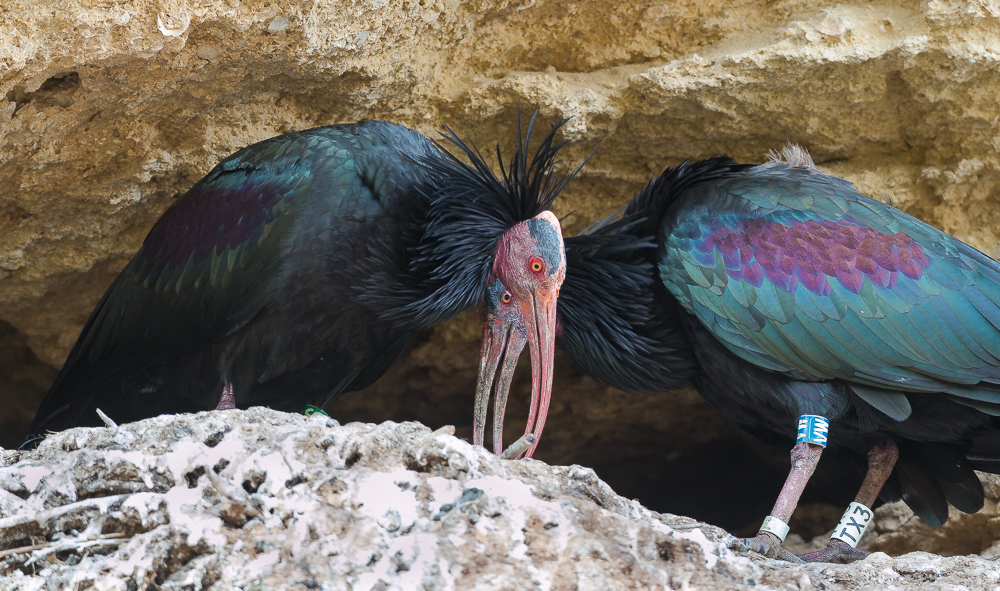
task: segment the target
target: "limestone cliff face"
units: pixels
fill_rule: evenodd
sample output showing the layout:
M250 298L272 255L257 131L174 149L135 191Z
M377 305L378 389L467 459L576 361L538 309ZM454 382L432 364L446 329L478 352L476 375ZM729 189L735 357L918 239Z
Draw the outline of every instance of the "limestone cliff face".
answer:
M0 394L16 399L3 425L24 424L97 300L161 212L220 159L245 145L285 131L366 118L388 119L432 134L447 124L483 146L512 144L514 109L540 110L544 124L570 116L566 165L598 150L556 208L570 234L619 207L652 174L683 159L722 154L753 162L790 140L807 146L822 169L852 180L866 193L892 203L996 256L999 247L1000 142L1000 3L991 0L867 1L836 2L684 0L670 3L549 0L258 1L204 0L6 0L0 7L0 353ZM718 461L731 467L710 486L722 500L743 489L752 506L732 505L742 519L766 513L772 492L745 491L747 478L781 478L783 456L730 429L692 392L635 398L592 384L562 360L541 458L593 465L603 477L617 470L636 496L690 488L704 505L705 476L688 476L685 467ZM469 317L429 332L368 396L346 396L334 405L342 418L421 419L431 425L454 423L467 434L476 359L469 354L477 335ZM525 417L524 402L515 399L509 422Z

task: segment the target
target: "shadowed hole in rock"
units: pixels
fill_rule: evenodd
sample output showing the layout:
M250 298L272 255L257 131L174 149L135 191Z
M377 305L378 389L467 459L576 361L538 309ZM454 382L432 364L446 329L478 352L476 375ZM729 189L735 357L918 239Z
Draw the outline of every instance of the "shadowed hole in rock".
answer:
M208 448L213 448L220 443L226 434L230 430L227 428L225 429L221 429L211 434L205 438L204 443Z
M28 433L28 427L42 399L56 375L56 370L39 360L28 346L27 337L7 322L0 321L0 405L4 409L0 416L0 447L7 449L15 449L23 443ZM75 451L75 443L63 445L66 452ZM4 217L0 213L0 221Z
M248 493L252 494L256 492L261 484L267 479L267 474L257 470L249 470L246 474L243 480L242 485L243 489Z
M174 574L182 572L189 563L202 556L213 552L213 548L204 542L192 547L186 543L180 542L174 544L165 556L158 556L153 559L159 562L154 579L155 585L161 586L168 582Z
M205 475L205 470L204 466L200 466L190 471L185 474L185 479L186 479L188 488L196 488L199 480L201 476Z
M95 462L87 465L78 465L75 472L77 480L76 485L76 494L77 500L82 500L124 494L154 491L147 485L139 467L129 461L113 461L109 463L105 458L101 458Z
M287 488L291 488L299 484L306 482L307 480L306 476L302 474L297 474L285 482L284 485Z
M247 507L239 503L230 502L229 500L223 502L223 506L220 510L220 516L227 525L235 529L241 529L251 518Z
M15 103L15 114L31 102L44 106L55 106L67 108L73 104L73 96L80 85L80 75L76 72L70 72L50 77L36 90L28 93L23 86L16 86L4 96L7 101Z
M362 454L355 448L348 456L345 460L345 467L349 469L359 461L362 459Z
M30 496L31 492L22 485L20 486L12 486L3 490L7 490L6 491L23 500L27 500Z

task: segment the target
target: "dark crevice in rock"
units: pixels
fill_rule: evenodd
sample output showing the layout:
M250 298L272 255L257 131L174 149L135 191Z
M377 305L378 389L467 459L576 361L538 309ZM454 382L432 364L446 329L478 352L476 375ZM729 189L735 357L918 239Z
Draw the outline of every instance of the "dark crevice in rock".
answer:
M80 85L80 76L76 71L49 77L35 92L27 92L23 86L16 86L5 95L6 102L15 102L15 114L31 102L44 106L56 106L68 109L73 103L73 97Z
M56 375L56 371L38 359L28 346L26 337L10 324L0 320L0 405L4 410L0 415L0 447L11 449L19 447L25 440L30 422L38 406Z

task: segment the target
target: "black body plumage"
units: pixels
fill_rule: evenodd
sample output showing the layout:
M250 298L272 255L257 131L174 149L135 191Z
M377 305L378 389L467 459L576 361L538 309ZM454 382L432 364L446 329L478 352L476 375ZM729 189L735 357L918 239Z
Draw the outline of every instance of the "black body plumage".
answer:
M532 157L527 153L531 130L498 178L476 151L451 134L444 137L468 157L468 164L411 129L375 121L318 128L275 137L247 147L225 159L167 210L95 308L31 426L32 433L100 423L96 407L120 423L165 413L210 410L218 402L224 384L232 383L238 406L264 405L297 412L306 403L324 405L336 395L370 385L390 367L420 328L439 323L475 306L484 293L497 244L506 229L545 210L565 182L549 175L556 151L552 130Z

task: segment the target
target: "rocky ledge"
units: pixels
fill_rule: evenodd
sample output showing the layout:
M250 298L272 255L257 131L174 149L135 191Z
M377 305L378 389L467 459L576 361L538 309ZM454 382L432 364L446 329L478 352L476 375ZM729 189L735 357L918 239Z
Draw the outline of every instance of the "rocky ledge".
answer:
M721 529L683 517L656 513L617 495L587 467L503 460L452 435L451 427L432 431L419 423L341 424L321 415L307 417L259 409L165 416L113 428L74 429L48 437L37 450L10 458L0 476L0 589L625 589L909 589L994 589L1000 587L1000 565L984 557L942 557L918 551L895 558L879 552L853 565L793 565L735 551L735 539Z

